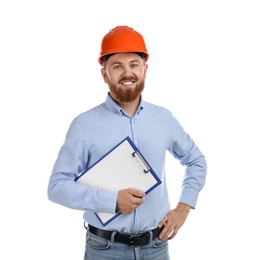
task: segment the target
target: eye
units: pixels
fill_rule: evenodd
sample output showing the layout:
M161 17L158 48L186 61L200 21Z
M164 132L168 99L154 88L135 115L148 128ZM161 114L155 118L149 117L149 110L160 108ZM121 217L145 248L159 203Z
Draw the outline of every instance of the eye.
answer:
M122 68L122 66L118 64L116 65L115 66L114 64L113 69L116 69L117 70Z
M133 63L129 66L134 69L135 68L139 66L138 63Z

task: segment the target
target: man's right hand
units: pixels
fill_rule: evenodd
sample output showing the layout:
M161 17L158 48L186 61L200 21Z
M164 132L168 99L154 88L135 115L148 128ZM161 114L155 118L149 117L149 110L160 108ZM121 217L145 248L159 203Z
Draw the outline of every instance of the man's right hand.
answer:
M116 210L121 213L124 214L129 214L132 212L144 202L144 200L145 192L139 190L128 188L129 189L120 190L118 193L117 203Z

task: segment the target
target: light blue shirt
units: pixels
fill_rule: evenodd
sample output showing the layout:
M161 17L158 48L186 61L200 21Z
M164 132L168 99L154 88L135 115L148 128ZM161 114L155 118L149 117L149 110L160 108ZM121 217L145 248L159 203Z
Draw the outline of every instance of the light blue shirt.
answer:
M156 228L158 224L170 209L170 205L166 183L165 164L166 152L169 151L182 165L185 169L179 202L187 204L195 208L199 193L205 184L206 174L206 163L205 158L194 142L168 109L145 102L142 98L137 111L133 117L129 117L124 110L115 103L108 94L105 102L77 116L72 122L67 133L65 141L60 150L49 181L48 190L48 198L52 201L70 208L84 211L84 219L90 224L99 228L129 233L143 232ZM144 197L144 203L129 215L121 215L103 227L94 212L102 212L115 213L117 198L117 191L105 191L76 183L75 180L79 173L90 167L99 159L127 136L129 136L157 175L161 178L162 183Z

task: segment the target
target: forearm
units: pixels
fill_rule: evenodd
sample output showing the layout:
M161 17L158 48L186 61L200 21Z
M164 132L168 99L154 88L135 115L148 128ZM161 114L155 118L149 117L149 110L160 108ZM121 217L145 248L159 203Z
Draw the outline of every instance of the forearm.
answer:
M183 180L182 188L179 200L179 202L184 203L189 205L193 208L195 208L198 200L199 193L202 189L204 185L206 180L206 176L207 168L205 158L203 155L199 155L190 161L185 164L186 168Z
M93 188L83 185L76 183L73 178L66 174L60 173L54 173L50 178L48 188L48 196L49 200L62 205L73 209L82 210L90 210L96 212L103 212L114 213L116 205L117 197L117 192L108 192Z

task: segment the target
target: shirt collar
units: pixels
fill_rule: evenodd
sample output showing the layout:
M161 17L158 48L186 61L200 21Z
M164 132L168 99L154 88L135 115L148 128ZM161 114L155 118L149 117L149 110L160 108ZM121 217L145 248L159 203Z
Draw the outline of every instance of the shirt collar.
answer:
M106 97L105 104L106 108L115 113L121 116L126 115L128 114L113 100L109 94L109 92ZM137 110L136 114L138 114L143 110L145 102L144 103L143 99L141 95L141 100Z

